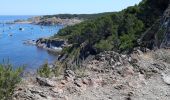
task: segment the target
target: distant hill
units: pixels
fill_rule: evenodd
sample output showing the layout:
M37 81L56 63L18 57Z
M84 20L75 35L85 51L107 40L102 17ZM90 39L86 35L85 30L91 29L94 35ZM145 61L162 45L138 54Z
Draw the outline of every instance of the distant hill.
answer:
M41 18L50 18L55 17L63 19L69 19L73 18L84 19L92 19L103 16L108 15L113 13L111 12L105 12L105 13L91 14L64 14L50 15L46 15Z

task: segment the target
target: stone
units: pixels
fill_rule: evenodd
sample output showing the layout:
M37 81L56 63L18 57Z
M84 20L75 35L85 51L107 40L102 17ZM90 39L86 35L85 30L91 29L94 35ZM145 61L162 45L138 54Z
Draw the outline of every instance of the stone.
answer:
M161 63L153 63L152 65L156 67L157 69L161 70L165 70L166 67L165 64Z
M132 67L128 67L124 69L123 76L125 77L131 75L131 77L134 73L134 71Z
M78 87L82 87L83 83L82 83L81 79L76 79L78 80L75 80L74 84L78 86Z
M99 82L101 82L97 79L92 79L94 78L90 79L89 80L89 85L95 88L97 88L99 86Z
M58 87L52 89L52 91L56 93L59 93L60 94L64 92L63 89L57 88Z
M74 72L70 70L66 70L65 75L70 77L74 77L75 75L75 73Z
M55 86L55 82L50 80L46 78L36 77L36 79L39 84L39 85L44 86L54 87Z
M120 84L120 85L115 86L114 88L118 90L124 90L125 88L125 86Z
M61 80L61 84L65 85L67 83L66 80Z
M124 60L127 56L125 55L121 55L121 56Z
M69 100L68 97L69 96L64 96L64 100Z
M170 75L162 73L162 78L164 82L168 85L170 85Z
M143 55L143 52L141 50L137 49L137 51L139 55Z
M119 62L116 62L115 65L116 66L120 66L123 65Z
M82 83L86 85L89 85L89 80L84 78L83 80L82 78Z
M130 56L128 59L129 62L132 62L132 58Z

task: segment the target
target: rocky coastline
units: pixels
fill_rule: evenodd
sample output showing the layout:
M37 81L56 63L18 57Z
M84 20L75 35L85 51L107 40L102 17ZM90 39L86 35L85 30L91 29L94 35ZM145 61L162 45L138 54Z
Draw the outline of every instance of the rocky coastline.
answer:
M65 26L69 26L77 24L82 22L84 20L76 18L72 18L68 19L70 18L65 19L53 17L51 18L43 18L43 16L36 16L38 17L33 17L26 20L16 20L12 22L8 22L8 23L15 24L33 24L45 26L60 25Z
M46 50L54 52L58 52L58 53L62 51L64 47L69 46L67 42L67 40L55 38L56 39L45 38L41 38L37 40L36 41L36 46L40 48L46 49Z

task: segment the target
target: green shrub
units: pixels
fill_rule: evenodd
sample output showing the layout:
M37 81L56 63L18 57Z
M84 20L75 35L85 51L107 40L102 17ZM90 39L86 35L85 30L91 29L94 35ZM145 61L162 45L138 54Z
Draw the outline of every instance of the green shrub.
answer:
M10 100L14 91L14 89L19 82L21 81L21 77L20 76L23 70L23 69L24 68L20 67L14 70L11 64L0 64L0 99L3 100Z
M64 67L65 65L59 62L56 62L55 65L56 65L52 70L52 71L54 74L54 76L59 77L57 76L61 75L64 70Z
M51 69L49 67L48 62L45 62L37 71L37 72L41 77L45 77L46 78L50 77L51 73Z
M62 73L64 70L64 65L65 67L64 63L58 62L55 63L55 67L54 65L51 69L49 66L48 62L46 62L37 70L38 76L39 74L41 78L42 77L48 78L53 76L57 77L62 74Z
M120 37L121 42L120 49L123 50L127 50L133 48L134 44L134 36L132 35L125 34Z
M99 43L95 44L95 48L96 48L98 52L107 51L111 50L113 48L113 44L107 40L101 40Z

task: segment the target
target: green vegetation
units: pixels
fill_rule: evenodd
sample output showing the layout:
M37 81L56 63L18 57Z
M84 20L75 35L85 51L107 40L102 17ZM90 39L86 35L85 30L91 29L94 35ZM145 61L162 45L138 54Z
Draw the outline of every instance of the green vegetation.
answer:
M0 96L1 100L11 100L13 92L14 92L14 89L19 82L21 81L21 77L20 76L23 70L23 69L24 68L20 67L14 70L12 66L13 65L7 64L0 64Z
M37 71L38 74L42 77L46 77L46 78L50 77L51 71L50 66L49 68L48 62L45 62Z
M63 68L64 68L63 64L62 64L58 62L56 62L54 67L50 68L49 64L47 63L49 62L45 62L37 71L38 75L40 75L42 77L48 78L52 76L56 76L56 77L60 75L61 75L62 71L63 73Z
M105 13L91 14L64 14L52 15L48 15L41 17L44 18L49 18L56 17L64 19L69 19L74 18L83 19L87 20L85 19L95 19L95 18L107 15L111 14L111 12L107 12Z
M136 5L123 10L124 11L110 13L106 15L94 18L95 19L90 19L79 24L73 26L69 26L65 28L60 30L53 38L59 37L60 38L67 39L70 44L72 44L72 46L70 47L64 48L63 53L67 53L69 58L73 58L75 62L78 62L84 59L89 55L94 55L101 52L111 50L115 50L121 52L127 51L127 52L131 51L134 47L139 45L137 41L148 29L151 29L150 27L154 25L162 16L165 9L167 8L169 0L144 0L138 5ZM145 41L149 41L154 38L154 35L158 32L154 32L151 30L150 33L145 33L150 37ZM159 24L158 26L157 30L158 28L159 30Z

